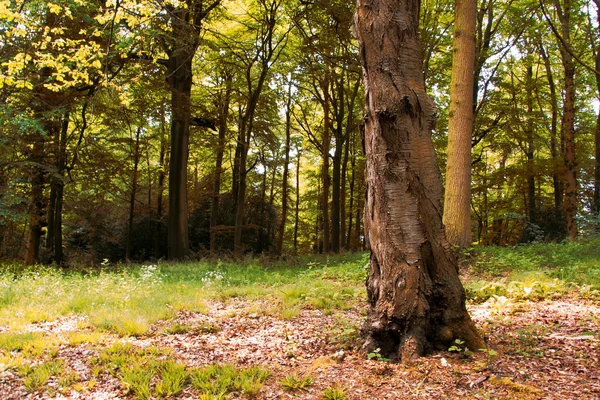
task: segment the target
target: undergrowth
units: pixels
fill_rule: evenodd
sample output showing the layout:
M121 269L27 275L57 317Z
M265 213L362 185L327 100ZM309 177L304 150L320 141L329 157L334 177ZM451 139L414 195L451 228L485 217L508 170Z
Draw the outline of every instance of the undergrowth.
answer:
M538 243L508 247L477 247L466 252L463 263L470 272L470 277L465 285L467 297L476 302L483 302L489 299L509 298L537 300L557 298L566 294L575 294L583 298L600 299L600 239L583 239L577 242L561 243Z

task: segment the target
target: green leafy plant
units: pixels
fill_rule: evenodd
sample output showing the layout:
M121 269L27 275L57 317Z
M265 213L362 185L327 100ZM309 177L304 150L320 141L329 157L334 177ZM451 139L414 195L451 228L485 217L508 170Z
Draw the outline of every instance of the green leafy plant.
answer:
M454 342L454 344L448 348L448 351L451 352L462 352L464 348L463 346L465 342L465 341L458 339L457 338Z
M286 390L293 391L303 390L307 387L311 385L312 381L312 376L308 375L302 376L295 374L290 374L285 377L281 380L281 384Z
M324 390L321 398L323 400L347 400L347 398L346 391L341 387L337 385L335 385Z
M382 356L380 348L376 348L374 351L367 354L367 358L370 360L374 360L380 362L387 362L391 360Z
M156 393L159 398L168 398L175 397L178 393L182 391L189 376L189 374L183 365L170 360L163 362L160 366L160 373L161 377L160 381L156 383Z

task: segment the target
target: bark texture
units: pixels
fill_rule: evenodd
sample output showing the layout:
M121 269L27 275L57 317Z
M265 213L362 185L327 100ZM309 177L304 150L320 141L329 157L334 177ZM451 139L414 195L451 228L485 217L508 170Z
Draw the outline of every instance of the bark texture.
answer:
M366 284L370 308L363 330L365 338L364 350L371 351L379 347L382 353L407 362L438 345L446 346L457 338L464 340L469 348L476 349L485 346L465 308L465 292L458 278L457 265L445 236L441 208L442 184L430 133L435 120L435 108L425 91L418 23L419 0L358 0L355 19L360 44L365 86L366 121L365 132L367 199L364 218L365 229L371 249L370 273Z
M455 19L450 97L446 181L443 221L447 229L447 236L450 243L462 247L469 247L472 243L470 210L471 192L471 148L474 116L473 101L476 36L475 32L476 24L476 0L456 0Z

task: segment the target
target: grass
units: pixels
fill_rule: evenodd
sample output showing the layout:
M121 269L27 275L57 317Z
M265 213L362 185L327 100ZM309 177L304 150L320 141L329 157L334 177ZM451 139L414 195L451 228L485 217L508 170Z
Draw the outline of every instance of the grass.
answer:
M284 377L281 381L281 385L287 390L292 391L296 391L303 390L311 384L313 379L310 375L305 376L301 376L296 374L291 374Z
M583 239L577 242L563 243L537 243L512 247L482 247L471 249L464 263L475 277L466 282L467 297L476 302L480 302L505 297L515 299L525 299L538 300L555 298L575 292L582 298L600 299L600 239Z
M87 317L92 327L126 336L139 336L145 334L155 322L174 318L178 311L207 312L209 301L242 297L251 299L266 298L278 305L270 312L285 318L292 318L304 308L315 308L331 314L334 310L347 308L364 298L363 282L365 275L366 254L359 254L298 261L299 266L289 266L282 262L262 262L257 259L249 259L240 263L207 261L181 264L175 263L140 266L119 266L88 272L71 272L49 267L24 268L13 265L4 265L0 271L0 324L18 330L30 323L55 320L63 316L82 315Z
M216 364L198 368L191 368L175 361L170 351L151 347L141 348L114 336L146 336L157 321L167 320L158 332L167 335L191 334L211 335L222 329L218 322L189 325L174 318L180 310L207 313L211 302L243 298L250 301L244 309L235 309L236 313L250 316L268 315L283 319L293 319L305 309L317 309L334 316L336 323L328 334L328 342L340 348L354 348L359 340L360 321L351 321L339 311L365 304L364 282L367 272L368 255L364 254L348 254L334 257L301 258L278 262L261 259L248 259L238 263L210 260L191 263L168 263L140 266L117 266L90 271L73 271L44 267L26 268L16 265L2 265L0 271L0 325L7 329L0 334L0 372L10 369L18 373L29 392L39 392L50 386L62 391L73 390L84 391L93 386L95 379L83 383L75 371L63 367L57 356L60 346L86 346L98 352L90 361L93 378L108 374L118 379L123 389L136 399L175 398L184 390L193 391L201 399L225 399L234 396L255 397L268 378L268 370L259 367L244 369L230 364ZM537 300L576 295L582 298L600 299L600 239L564 244L535 244L510 248L482 247L471 250L463 262L468 300L478 302L487 301L492 312L503 315L523 299ZM67 316L83 316L77 331L54 334L27 331L26 326L32 322L50 321ZM305 390L312 384L312 377L290 374L278 382L287 391ZM332 385L320 394L322 399L345 399L347 395L342 387ZM534 340L539 330L521 330L520 341Z

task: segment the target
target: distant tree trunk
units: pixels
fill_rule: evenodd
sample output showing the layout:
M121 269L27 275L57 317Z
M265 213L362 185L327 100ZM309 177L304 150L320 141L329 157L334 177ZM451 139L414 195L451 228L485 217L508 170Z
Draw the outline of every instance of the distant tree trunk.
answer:
M564 183L564 198L563 207L565 214L567 225L567 234L571 240L576 240L578 233L576 218L578 208L577 201L577 163L575 157L575 100L576 96L575 85L575 66L573 58L571 54L572 50L564 47L566 46L571 47L570 23L572 9L571 0L564 0L562 7L559 0L554 0L555 7L560 23L560 32L554 32L559 46L564 73L564 97L562 123L562 133L564 136L564 146L563 157L565 166Z
M231 93L232 89L233 75L226 72L224 79L224 90L221 95L218 118L219 122L218 131L218 143L215 166L213 193L211 208L210 223L210 251L213 256L216 248L216 227L218 223L217 219L218 215L220 197L221 177L227 130L227 123L229 115Z
M341 193L342 189L341 168L345 138L344 125L345 108L344 87L344 75L342 74L338 80L334 78L334 88L337 92L332 99L333 105L333 113L335 117L335 128L334 132L335 138L335 148L333 157L332 190L331 225L331 251L335 253L339 253L341 240Z
M132 148L133 156L132 184L131 189L129 207L128 230L127 237L126 258L127 262L131 260L131 252L133 245L133 228L135 209L135 204L137 189L138 173L138 169L140 157L140 143L141 127L138 127L135 135L135 139L132 138L133 144L133 150Z
M47 230L45 247L51 252L53 261L60 265L63 263L62 239L62 207L64 188L64 172L66 160L66 143L68 131L69 119L69 114L67 111L62 119L61 128L54 131L54 155L55 161L54 165L55 169L50 176L50 194L47 215L47 221L48 225ZM57 241L60 248L56 249Z
M526 132L527 146L526 150L527 164L527 170L528 192L527 196L528 204L528 211L529 221L534 224L537 224L535 175L534 168L534 130L533 121L534 117L533 112L533 67L528 64L526 74L527 119Z
M300 189L300 174L301 152L299 148L297 150L296 177L296 188L295 213L294 236L294 253L297 253L298 238L299 216Z
M355 20L359 39L366 91L366 106L367 202L365 210L365 230L368 234L371 251L370 273L367 282L367 290L370 307L363 331L366 339L364 349L370 352L380 347L382 354L408 362L437 345L447 346L455 339L462 339L471 350L485 346L467 312L465 305L466 295L458 277L458 267L445 236L442 220L441 198L443 190L430 132L435 122L435 107L425 91L418 23L420 2L416 0L358 0Z
M450 107L449 116L446 179L443 222L446 226L447 237L450 243L464 248L470 246L472 242L470 210L471 192L471 147L473 131L473 101L476 36L475 37L476 19L476 0L456 0L451 84L450 89Z
M329 110L330 106L329 91L329 83L327 78L322 85L323 93L323 112L324 116L322 140L322 167L321 171L322 189L322 197L321 204L322 210L321 214L322 218L322 232L323 244L322 253L329 253L330 249L330 237L329 204L329 190L330 186L329 175L329 161L330 139L330 131Z
M164 186L166 174L165 175L166 167L166 148L164 118L164 109L161 109L162 112L161 117L160 151L159 152L158 180L157 195L157 206L156 215L153 232L153 249L154 257L158 259L162 256L161 245L162 217L163 215L163 202Z
M281 256L283 247L283 241L288 208L288 181L290 152L291 130L291 103L292 99L291 95L292 83L291 78L288 84L288 89L286 107L286 126L285 130L286 132L284 152L284 167L282 181L282 205L281 218L279 226L276 248L276 254Z
M594 142L595 150L594 173L594 191L593 210L596 214L600 213L600 108L599 110L596 123ZM600 45L599 45L596 53L595 66L596 71L600 71ZM596 73L595 75L598 97L600 100L600 74ZM597 1L598 7L598 11L600 14L600 2Z
M348 228L345 247L347 251L351 249L351 243L353 223L354 197L355 180L356 172L355 170L356 166L356 156L353 148L351 151L350 163L351 167L350 169L352 173L351 178L349 185L349 217ZM354 139L349 140L348 146L354 147Z
M594 187L593 210L596 214L600 214L600 108L597 117L594 141L595 150L594 173ZM600 74L597 72L600 71L600 42L596 46L595 63L595 71L596 87L598 96L597 100L600 100ZM599 24L600 22L600 0L594 0ZM600 24L598 28L600 32Z
M558 135L558 106L556 89L553 76L550 60L542 45L540 45L540 54L543 58L548 82L548 86L550 94L551 112L550 139L550 147L553 164L553 170L552 174L553 182L555 211L558 211L562 209L563 195L562 184L558 168L560 162L561 152L559 152Z

